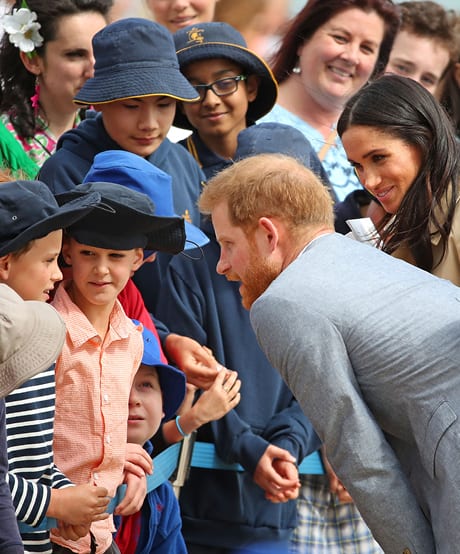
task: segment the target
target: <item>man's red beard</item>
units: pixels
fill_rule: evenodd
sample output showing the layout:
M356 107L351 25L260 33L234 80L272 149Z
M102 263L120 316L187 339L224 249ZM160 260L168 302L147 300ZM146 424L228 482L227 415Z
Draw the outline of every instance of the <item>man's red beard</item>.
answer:
M254 302L262 295L272 282L280 273L280 269L272 262L261 256L258 252L255 246L252 246L250 256L250 264L245 272L244 283L240 289L240 293L242 297L242 303L245 309L249 310Z

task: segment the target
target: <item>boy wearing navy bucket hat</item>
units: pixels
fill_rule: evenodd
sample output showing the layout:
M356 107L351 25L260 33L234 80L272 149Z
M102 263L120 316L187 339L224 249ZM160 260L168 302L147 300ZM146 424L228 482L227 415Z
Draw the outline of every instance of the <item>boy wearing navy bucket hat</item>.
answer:
M83 181L97 154L109 150L126 151L142 157L172 177L174 212L199 225L200 218L196 203L204 181L204 177L194 159L178 145L169 141L167 134L174 119L177 101L186 103L197 101L200 96L180 72L179 66L171 33L161 25L143 18L123 18L108 25L94 36L92 42L95 59L94 76L86 81L75 97L77 105L92 105L96 111L79 125L62 136L55 152L41 168L40 177L55 194L67 191Z
M129 397L129 414L127 420L127 432L128 442L141 445L151 457L154 448L149 439L156 433L162 421L167 421L175 414L184 400L186 389L185 375L175 368L163 362L158 340L147 328L142 331L144 350L141 363L134 379ZM147 494L141 510L131 515L116 519L117 533L115 540L121 552L143 553L160 552L164 554L188 554L181 532L181 521L179 507L170 482L166 481Z

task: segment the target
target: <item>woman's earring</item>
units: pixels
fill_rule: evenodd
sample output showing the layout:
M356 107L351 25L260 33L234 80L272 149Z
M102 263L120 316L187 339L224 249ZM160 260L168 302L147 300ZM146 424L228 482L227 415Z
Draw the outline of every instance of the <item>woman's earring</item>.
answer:
M297 75L301 74L301 69L298 62L297 63L293 68L292 71L293 74L297 74Z
M36 116L38 115L39 107L40 90L40 86L39 81L37 76L35 80L35 84L34 95L30 98L33 110L34 110L34 115Z

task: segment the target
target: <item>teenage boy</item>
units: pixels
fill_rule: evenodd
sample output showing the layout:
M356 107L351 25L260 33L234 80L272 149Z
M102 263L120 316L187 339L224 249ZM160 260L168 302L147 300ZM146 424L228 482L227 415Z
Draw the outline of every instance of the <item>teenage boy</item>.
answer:
M456 50L456 38L453 23L447 11L438 3L431 1L420 0L422 1L408 1L398 4L401 11L401 25L394 42L386 69L387 73L393 73L408 77L418 82L433 94L434 94Z
M107 211L89 214L68 228L62 251L65 262L72 267L72 279L62 282L52 302L67 324L67 339L56 365L56 406L54 446L56 460L74 482L107 487L109 496L114 496L117 486L124 481L127 485L126 495L116 509L117 515L128 515L140 510L146 493L145 472L152 473L151 457L140 447L126 442L126 424L128 413L128 399L132 381L141 361L143 345L140 329L127 317L117 299L133 272L143 263L144 249L177 253L183 249L185 240L184 221L178 217L155 217L153 203L146 195L112 183L85 183L60 196L59 201L77 197L88 192L98 192ZM113 519L111 515L107 520L94 523L89 534L77 541L70 541L57 534L52 533L53 553L118 553L112 539Z
M137 444L143 447L150 456L154 448L149 440L158 430L162 421L170 419L177 411L185 396L185 377L182 372L163 363L159 344L156 337L145 327L142 332L144 348L141 364L134 378L129 397L129 413L127 421L127 432L128 442ZM149 554L153 552L164 554L187 554L181 531L181 522L179 506L170 482L166 482L148 493L140 511L131 515L123 517L117 522L118 531L115 539L122 552L129 552L133 554Z
M23 384L6 397L6 409L8 456L9 468L7 478L18 520L32 527L38 527L46 515L60 521L60 529L64 536L80 536L93 520L105 518L104 511L108 503L107 490L103 487L71 487L71 483L55 464L52 449L55 400L54 360L43 372ZM57 262L62 242L62 229L92 211L100 201L100 194L83 195L79 199L60 207L46 185L38 181L15 181L0 183L0 282L8 285L25 300L48 301L56 283L63 278ZM41 530L34 532L24 532L21 537L27 552L51 553L51 545L48 530Z
M8 460L6 442L6 430L4 397L25 382L48 368L58 356L65 338L65 325L54 309L45 303L23 300L8 285L0 284L0 551L4 554L24 554L24 548L19 533L10 491L5 478L8 467Z
M186 103L198 100L198 94L180 72L172 37L169 31L157 23L141 18L125 18L110 24L95 35L92 42L96 63L93 77L87 80L75 97L75 102L80 105L92 105L98 113L94 118L85 119L77 128L64 134L58 144L57 151L43 166L39 177L46 182L55 193L64 192L82 182L97 153L107 150L125 150L145 158L171 176L175 211L190 221L199 224L199 217L196 201L201 191L203 176L198 166L189 154L166 138L173 121L178 100Z

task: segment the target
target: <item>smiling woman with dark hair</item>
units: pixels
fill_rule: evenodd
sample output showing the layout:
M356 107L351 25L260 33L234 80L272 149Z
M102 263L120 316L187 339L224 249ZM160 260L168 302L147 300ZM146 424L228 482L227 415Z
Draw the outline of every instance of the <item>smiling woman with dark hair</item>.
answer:
M443 109L429 92L418 83L409 78L387 75L360 90L347 104L338 122L338 130L350 161L364 187L378 199L386 213L379 225L382 249L436 275L460 285L460 224L458 207L460 174L459 149L451 123Z

